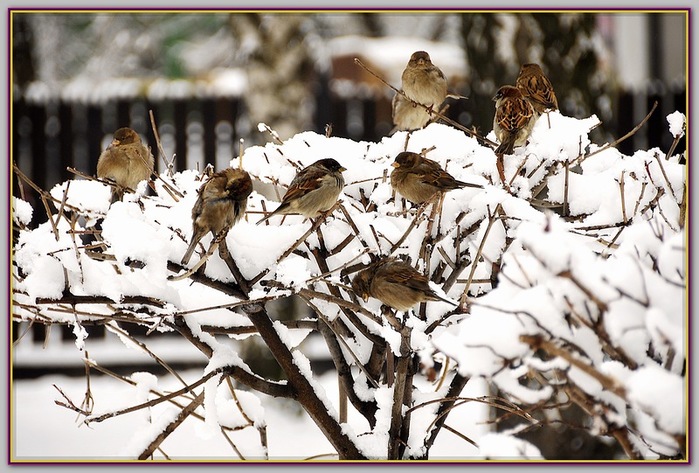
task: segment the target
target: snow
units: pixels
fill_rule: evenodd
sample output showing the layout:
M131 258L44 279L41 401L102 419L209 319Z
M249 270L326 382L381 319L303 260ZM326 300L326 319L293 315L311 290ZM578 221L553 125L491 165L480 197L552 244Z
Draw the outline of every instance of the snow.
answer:
M587 136L598 121L596 117L577 119L554 112L538 121L528 144L504 159L504 170L513 186L507 191L499 180L493 151L454 127L434 123L409 135L400 132L376 142L359 142L305 131L284 141L246 148L243 166L257 182L267 184L272 192L253 192L248 199L247 214L225 237L233 258L245 278L256 281L249 295L257 301L285 297L305 289L329 294L328 284L315 278L326 271L312 253L324 242L330 282L349 303L351 294L339 271L349 261L369 263L370 255L403 257L426 275L443 268L431 285L451 299L465 301L464 312L451 313L451 304L428 302L425 321L417 319L418 308L398 316L411 331L410 347L429 368L436 358L451 360L445 377L470 376L480 397L496 387L508 401L529 405L553 399L561 382L572 383L611 410L606 417L592 416L589 424L603 430L605 418L633 428L639 423L647 457L664 448L670 454L678 449L667 437L683 432L685 419L683 362L686 356L685 230L680 218L686 168L657 149L639 150L628 157L611 148L587 157L601 148ZM249 319L235 307L245 302L234 295L188 280L174 281L168 263L178 264L192 234L191 212L202 177L187 169L167 179L185 196L178 200L161 191L147 197L144 187L109 206L110 188L96 181L75 180L55 186L50 194L83 217L72 222L62 217L51 223L20 231L14 251L15 301L14 316L28 322L39 316L74 326L75 347L103 360L120 357L89 338L71 312L55 310L58 304L33 305L38 298L60 298L67 291L75 295L108 297L113 304L77 304L85 321L122 314L152 326L180 315L195 336L214 351L208 363L191 380L228 365L250 370L237 351L237 339L209 334L203 326L250 327ZM275 208L298 169L330 156L347 169L338 208L288 256L280 258L308 230L310 222L299 216L274 217L268 224L255 225L264 212ZM357 384L357 397L378 404L374 429L353 409L342 429L368 458L385 459L394 389L384 383L370 387L346 347L365 362L373 346L332 302L313 298L313 304L328 321L342 321L352 335L343 350ZM394 156L405 148L416 152L435 147L426 154L458 179L484 185L446 193L441 213L430 221L430 207L419 217L417 207L393 196L389 175ZM197 411L205 421L186 421L189 438L204 449L178 444L169 449L177 458L230 456L230 449L220 442L220 428L247 425L226 383L217 374L203 384L204 403ZM328 454L333 450L305 419L290 436L311 443L302 449L273 445L273 430L289 420L274 419L281 408L259 393L239 392L256 427L267 426L270 451L266 452L254 427L244 427L244 451L254 458ZM464 448L459 458L540 458L539 450L511 434L477 428L489 419L482 405L463 419L461 428L480 448ZM294 363L333 418L338 418L336 375L318 378L304 349L310 330L291 329L275 320L274 328L292 354ZM89 454L137 456L179 412L169 404L151 409L147 419L137 416L130 440L120 451L96 449ZM401 351L401 334L381 317L377 299L362 305L379 323L361 313L357 316L398 356ZM436 406L415 408L408 455L422 453ZM74 234L99 221L106 260L91 258ZM220 284L235 284L229 268L216 252L207 261L204 274ZM414 405L446 395L420 374L415 375ZM122 402L144 400L146 387L165 389L165 377L137 376L135 392ZM23 429L16 450L26 456L67 454L34 446ZM568 202L569 217L540 208L533 197L553 205ZM28 223L32 209L15 199L15 221ZM158 93L181 94L187 83L162 83ZM152 306L124 303L125 296L143 296L160 303ZM608 391L595 373L602 373L627 390ZM17 361L29 363L30 351L21 343L14 350ZM449 439L429 453L432 459L454 446ZM114 409L114 403L99 401L101 412ZM131 358L136 356L133 344L122 337ZM201 240L202 249L210 247L211 235ZM681 118L671 115L671 133ZM585 364L593 373L583 371L572 360ZM545 185L546 193L533 196L534 190ZM460 272L449 278L457 263ZM167 348L167 357L179 357ZM199 261L198 251L189 266Z
M636 408L652 415L658 422L660 428L666 432L674 434L682 434L686 432L686 423L684 394L685 390L685 380L680 376L669 372L659 367L650 365L641 368L628 377L626 384L629 393L628 398Z
M15 224L19 226L28 225L31 221L33 213L33 209L29 203L23 200L16 197L12 196L12 210L13 220Z
M304 287L307 280L311 278L311 273L308 267L308 260L299 256L292 255L278 264L277 269L277 281L289 287L300 289Z
M501 434L492 433L482 436L479 443L480 449L480 454L484 459L494 460L531 459L529 460L543 459L540 451L534 446L528 442L509 436Z
M684 136L685 132L686 124L686 118L684 114L678 111L676 111L666 116L668 123L670 132L675 138Z

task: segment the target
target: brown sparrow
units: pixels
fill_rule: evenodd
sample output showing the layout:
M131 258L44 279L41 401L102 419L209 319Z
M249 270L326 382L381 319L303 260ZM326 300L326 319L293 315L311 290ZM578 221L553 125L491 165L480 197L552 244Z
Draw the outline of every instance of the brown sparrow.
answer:
M429 200L437 193L465 187L483 188L481 185L468 183L457 180L443 169L438 163L413 152L402 152L397 155L393 164L394 169L391 174L391 186L399 193L408 200L416 204L420 204Z
M212 175L198 190L198 197L192 209L192 220L193 232L191 242L181 261L181 265L186 265L200 240L210 231L215 239L224 228L227 232L245 213L248 197L251 193L253 188L252 180L247 172L241 169L227 168ZM224 258L227 251L224 236L219 245L219 252Z
M143 144L138 134L132 129L124 127L114 131L112 143L100 154L97 165L97 177L112 180L118 185L112 188L112 202L123 199L124 188L135 190L139 182L150 178L154 168L154 158L149 148Z
M347 170L334 159L326 158L317 161L298 172L291 182L279 206L267 216L256 223L260 224L275 215L290 214L300 214L308 218L312 218L330 209L336 202L345 183L341 172Z
M493 98L496 110L493 122L493 129L500 144L495 150L496 155L512 154L514 147L525 145L538 116L531 104L515 86L506 85L501 87Z
M447 80L442 71L432 63L429 54L424 51L417 51L412 54L409 61L402 74L402 90L408 98L437 111L447 96ZM394 97L392 103L392 116L395 130L413 130L423 128L434 117L428 110L414 104L398 93Z
M538 64L530 63L522 65L516 81L516 86L521 92L524 97L528 98L537 113L540 115L547 110L558 110L558 102L553 87L551 83Z
M370 296L379 300L384 304L398 311L405 312L419 302L430 301L443 301L453 305L457 304L439 295L430 287L428 278L406 263L395 258L383 258L358 273L352 280L352 290L366 302Z

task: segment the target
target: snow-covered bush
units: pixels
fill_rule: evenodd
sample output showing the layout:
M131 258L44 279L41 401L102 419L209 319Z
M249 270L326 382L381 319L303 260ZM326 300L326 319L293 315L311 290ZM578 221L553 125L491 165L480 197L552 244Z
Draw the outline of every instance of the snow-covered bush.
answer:
M539 120L527 146L504 158L505 186L500 179L493 150L454 127L435 123L408 136L403 131L374 144L304 132L284 141L245 149L243 166L257 182L274 186L280 196L299 168L329 156L342 163L346 185L329 217L308 222L299 216L274 217L265 225L254 224L279 202L254 191L249 198L246 217L232 228L226 238L239 276L215 253L201 271L181 277L186 269L178 265L191 235L191 211L202 176L190 169L155 181L155 195L144 195L144 188L109 206L110 188L96 180L72 180L50 190L54 215L35 229L22 229L14 246L13 319L73 326L78 350L90 349L84 326L100 322L131 348L147 349L148 338L137 343L124 327L126 322L148 326L150 331L175 331L210 360L199 381L167 395L157 390L157 379L140 374L127 380L142 392L142 408L169 401L177 407L139 431L133 458L149 458L171 431L190 415L200 415L209 434L249 427L259 430L256 444L246 448L245 457L265 458L265 422L255 392L297 400L343 459L427 459L439 435L468 403L482 403L521 420L511 428L498 430L499 420L483 415L483 435L464 439L481 449L474 458L538 458L541 452L518 437L529 430L555 427L568 406L578 406L585 414L576 427L618 443L618 451L633 459L678 458L686 457L686 368L685 165L657 148L624 156L611 146L597 146L587 137L597 118L575 119L553 112ZM460 304L457 308L443 302L422 303L407 315L383 311L375 298L365 303L349 289L354 273L379 257L391 255L406 259ZM458 179L484 185L447 192L441 201L415 207L392 193L389 174L394 157L406 148L434 159ZM353 414L348 417L324 392L303 349L304 338L322 335ZM287 378L277 382L254 372L237 353L235 340L256 336L268 347ZM294 295L304 300L311 314L300 320L273 320L265 304ZM60 402L84 415L85 423L102 421L123 412L106 405L94 410L77 406L67 396ZM465 386L485 380L489 387L478 397L461 397ZM23 222L30 209L14 198L16 219ZM211 236L201 241L207 250Z

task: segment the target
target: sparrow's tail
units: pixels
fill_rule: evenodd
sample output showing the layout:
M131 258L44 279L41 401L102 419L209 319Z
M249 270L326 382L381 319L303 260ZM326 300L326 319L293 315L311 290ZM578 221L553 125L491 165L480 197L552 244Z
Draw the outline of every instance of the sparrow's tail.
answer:
M483 187L482 185L465 182L456 180L455 183L459 188L468 187L474 188L478 188L482 189Z
M182 266L187 265L196 247L197 241L193 239L186 251L181 260L181 264Z
M435 300L439 300L447 303L454 306L460 305L456 302L440 294L433 290L431 290L431 294L430 294L434 299Z
M282 204L269 214L257 222L256 221L256 225L258 225L266 221L272 217L281 213L284 213L289 206L288 202L283 202Z
M505 140L494 150L495 154L500 156L504 155L508 155L513 153L514 145L514 141L512 140Z

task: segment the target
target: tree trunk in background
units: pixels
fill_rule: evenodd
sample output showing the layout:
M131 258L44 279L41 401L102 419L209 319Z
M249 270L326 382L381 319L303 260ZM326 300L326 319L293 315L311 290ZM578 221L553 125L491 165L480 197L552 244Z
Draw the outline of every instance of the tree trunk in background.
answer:
M468 127L476 125L484 135L491 131L495 107L492 98L504 79L512 76L512 69L496 55L497 43L496 39L502 27L500 15L492 14L462 14L462 28L463 42L469 68L469 80L470 88L460 92L468 98L467 108L471 111L472 119L470 123L462 123Z
M601 64L595 44L597 35L595 15L587 14L539 14L526 15L532 18L533 22L521 23L534 25L539 28L537 33L544 47L542 57L540 48L534 51L530 50L528 55L521 58L521 62L540 62L553 84L563 113L570 116L583 117L594 113L604 122L611 119L610 103L605 101L609 96L610 85L609 78L600 69Z
M473 114L473 123L480 125L485 133L489 132L494 112L493 95L501 85L514 84L521 64L532 62L540 64L554 86L561 110L564 115L582 118L594 113L604 122L611 120L611 103L609 78L603 75L596 47L595 15L586 14L525 13L511 14L491 13L475 14L462 14L462 33L470 74L470 89L463 93L469 97L468 105Z
M19 87L20 91L24 91L27 85L36 78L36 71L34 63L34 56L33 52L34 46L34 38L32 32L31 26L26 15L15 15L12 27L13 40L12 44L13 50L13 85Z
M246 13L230 15L230 22L233 34L240 46L238 53L244 55L249 84L245 99L249 112L251 127L256 127L259 122L264 122L277 132L283 141L301 131L312 129L313 99L309 85L313 77L313 65L305 41L306 32L303 28L309 20L304 15L288 14L268 14Z

